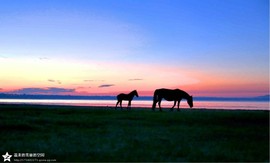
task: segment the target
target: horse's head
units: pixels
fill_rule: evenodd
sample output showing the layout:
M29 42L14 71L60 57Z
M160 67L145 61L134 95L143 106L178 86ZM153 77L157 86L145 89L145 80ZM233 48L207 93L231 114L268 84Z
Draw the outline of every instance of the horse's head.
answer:
M138 97L139 97L137 90L135 90L133 91L135 96Z
M187 102L191 109L193 106L193 97L191 96L189 96L187 100Z

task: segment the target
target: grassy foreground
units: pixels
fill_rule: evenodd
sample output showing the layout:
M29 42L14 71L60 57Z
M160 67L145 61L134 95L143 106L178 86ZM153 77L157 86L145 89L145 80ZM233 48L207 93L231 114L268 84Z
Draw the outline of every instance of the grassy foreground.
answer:
M28 153L46 153L46 158L55 159L58 161L65 162L71 161L76 162L132 161L194 161L198 162L207 161L220 161L224 162L231 161L235 162L238 161L269 162L269 111L236 111L214 110L196 110L188 109L174 112L170 112L164 109L164 112L153 112L149 109L134 109L130 111L113 110L104 108L73 107L21 105L0 105L0 150L0 154L21 152Z

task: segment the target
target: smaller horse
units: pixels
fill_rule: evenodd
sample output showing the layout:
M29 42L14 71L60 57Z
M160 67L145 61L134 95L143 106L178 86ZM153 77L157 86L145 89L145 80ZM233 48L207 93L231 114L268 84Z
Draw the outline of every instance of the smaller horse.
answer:
M139 96L136 90L134 90L128 94L124 94L122 93L118 95L117 96L117 100L119 101L117 101L115 109L116 109L119 103L120 103L121 111L122 109L122 101L124 100L128 101L128 104L127 109L129 109L130 111L131 107L131 101L132 101L134 96L139 97Z
M178 112L179 110L180 101L183 99L186 99L188 104L189 104L190 108L194 107L193 106L193 97L189 95L189 94L184 91L177 89L172 90L162 88L164 89L159 89L155 90L153 98L153 103L152 110L155 110L156 105L157 101L159 106L160 111L162 111L161 108L161 101L163 98L168 101L174 101L174 104L170 111L172 111L176 104L177 101L178 103Z

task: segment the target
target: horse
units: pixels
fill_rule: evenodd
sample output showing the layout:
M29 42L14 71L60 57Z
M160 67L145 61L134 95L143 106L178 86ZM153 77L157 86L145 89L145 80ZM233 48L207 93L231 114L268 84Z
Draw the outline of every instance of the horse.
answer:
M116 109L119 103L120 103L121 111L122 109L122 101L124 100L128 101L128 105L127 109L129 109L130 111L131 107L131 102L134 96L139 97L139 96L136 90L134 90L128 94L124 94L122 93L118 95L117 96L117 101L115 109Z
M160 111L162 111L161 106L161 101L163 98L168 101L174 101L174 104L170 111L172 111L176 104L177 101L178 103L178 112L179 110L180 101L183 99L186 99L188 104L190 107L191 109L193 106L193 97L191 96L186 92L182 90L178 89L174 89L174 90L162 88L163 89L156 89L154 93L153 100L152 110L154 111L156 107L156 103L158 102L159 107Z

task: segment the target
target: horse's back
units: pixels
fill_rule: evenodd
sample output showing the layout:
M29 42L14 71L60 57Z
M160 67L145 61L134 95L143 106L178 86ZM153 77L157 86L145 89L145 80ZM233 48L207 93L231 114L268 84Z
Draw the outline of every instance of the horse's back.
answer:
M117 96L117 100L130 100L130 97L126 94L122 93L118 95Z
M175 90L163 88L159 89L156 89L155 92L159 94L172 94L177 91Z
M179 93L177 94L182 93L184 92L185 94L185 91L178 89L170 89L163 88L159 89L156 89L157 92L162 92L175 93Z
M159 93L166 92L170 91L170 89L162 88L158 89L157 90L156 88L155 93Z
M162 88L160 89L156 89L155 91L155 95L159 96L166 99L166 100L170 101L181 98L181 97L183 94L185 92L179 89L170 89Z

